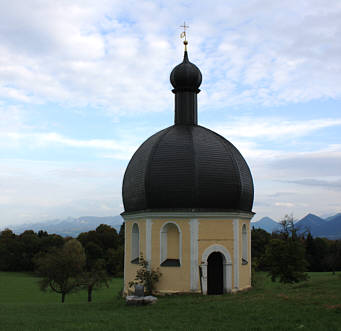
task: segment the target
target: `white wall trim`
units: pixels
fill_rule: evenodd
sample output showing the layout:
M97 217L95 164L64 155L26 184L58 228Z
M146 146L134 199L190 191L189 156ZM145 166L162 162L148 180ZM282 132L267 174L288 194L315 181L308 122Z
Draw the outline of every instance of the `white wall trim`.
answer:
M146 256L146 262L147 260L150 268L151 260L151 256L152 248L151 250L152 238L152 223L151 219L146 219Z
M131 253L130 260L134 260L135 258L139 258L141 251L140 246L141 248L140 231L139 223L135 222L132 224L131 233ZM134 232L135 224L137 228L137 232ZM136 247L136 242L138 239L138 243Z
M198 243L199 227L199 223L197 219L191 219L190 222L190 287L192 291L196 291L198 288L199 277L198 262Z
M128 237L127 233L127 229L126 222L124 222L124 236L125 234L124 243L125 248L124 255L125 253L124 260L124 288L126 285L126 264L130 262L126 261L130 258L127 255L127 237Z
M252 256L251 258L251 246L252 248L251 243L251 224L249 223L248 227L247 225L248 235L248 262L250 267L249 267L251 271L252 260L251 262L251 260ZM251 275L250 273L250 277L251 279ZM250 279L250 283L251 285L251 281Z
M223 284L224 292L231 292L232 288L232 261L231 256L228 250L224 246L217 244L215 244L208 247L204 252L202 256L201 268L202 272L201 282L202 284L202 290L203 294L207 295L207 276L208 258L210 254L214 252L220 252L223 256Z
M167 258L167 231L164 231L164 229L167 225L168 224L174 224L177 228L179 232L179 253L180 267L182 264L182 232L180 227L176 222L172 221L167 221L169 222L164 223L161 228L160 231L160 264L162 264Z
M140 219L147 218L153 219L158 218L156 219L183 218L188 218L192 219L193 218L198 219L202 218L213 219L219 219L223 220L236 218L249 220L256 214L252 212L138 212L136 213L122 214L121 216L126 220Z
M167 232L161 229L160 234L160 266L167 258Z
M234 287L235 289L239 289L239 266L240 262L239 257L239 219L234 219L233 222L234 242Z
M242 226L242 258L247 261L249 261L248 256L248 244L249 246L248 229L246 223L243 223Z
M217 244L212 244L214 245L210 245L204 252L202 256L202 263L207 263L209 255L214 252L221 252L225 259L225 262L223 263L232 264L232 261L231 256L229 252L224 246Z

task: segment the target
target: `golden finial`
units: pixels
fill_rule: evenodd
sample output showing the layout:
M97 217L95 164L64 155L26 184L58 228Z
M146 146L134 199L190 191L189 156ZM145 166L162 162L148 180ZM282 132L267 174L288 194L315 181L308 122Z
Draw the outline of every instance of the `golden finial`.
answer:
M184 21L184 24L181 26L179 27L182 27L184 30L180 35L181 40L183 38L184 38L184 42L183 42L185 46L185 51L187 51L187 48L188 42L186 38L186 29L190 27L189 26L188 27Z

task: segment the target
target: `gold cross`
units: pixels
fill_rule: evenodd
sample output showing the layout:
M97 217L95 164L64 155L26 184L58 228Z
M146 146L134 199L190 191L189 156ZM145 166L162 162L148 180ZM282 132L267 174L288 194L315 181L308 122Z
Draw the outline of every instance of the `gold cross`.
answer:
M184 21L184 24L181 26L179 27L181 27L185 30L181 33L180 38L185 38L185 42L186 40L186 29L190 27L189 26L188 27Z

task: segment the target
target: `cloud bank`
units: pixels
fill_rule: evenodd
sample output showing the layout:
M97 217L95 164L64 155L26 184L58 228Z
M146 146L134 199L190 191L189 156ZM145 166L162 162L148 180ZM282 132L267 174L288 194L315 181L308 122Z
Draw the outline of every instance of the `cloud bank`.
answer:
M341 118L339 112L341 92L341 2L316 0L299 2L290 0L285 2L252 0L246 2L217 0L209 2L179 1L175 2L155 1L65 1L0 1L0 146L1 152L0 175L2 194L0 201L1 222L7 223L91 214L102 215L116 214L122 211L121 182L125 166L136 148L155 131L164 127L174 103L168 73L182 59L183 46L179 40L180 26L184 16L190 26L188 34L190 59L200 67L204 78L199 99L201 114L208 126L230 140L241 150L252 170L256 187L255 210L258 215L277 217L292 212L300 216L307 212L328 213L340 211L339 195L341 160L340 134ZM321 103L310 110L300 111L301 105ZM335 109L327 108L328 102L335 102Z

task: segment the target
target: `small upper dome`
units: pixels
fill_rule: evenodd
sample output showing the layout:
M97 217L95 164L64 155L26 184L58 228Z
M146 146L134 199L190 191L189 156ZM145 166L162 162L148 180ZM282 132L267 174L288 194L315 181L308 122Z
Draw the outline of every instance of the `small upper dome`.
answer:
M170 80L173 87L175 91L188 91L199 92L198 89L201 84L202 80L202 76L200 71L198 67L189 61L187 51L185 51L184 56L183 62L176 66L172 71L170 76Z

